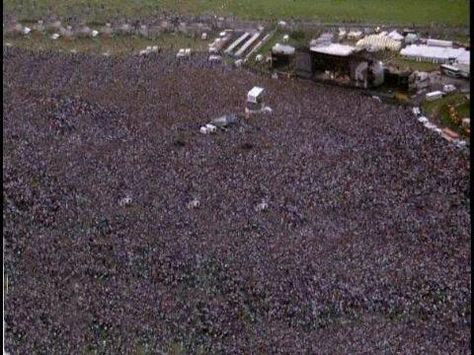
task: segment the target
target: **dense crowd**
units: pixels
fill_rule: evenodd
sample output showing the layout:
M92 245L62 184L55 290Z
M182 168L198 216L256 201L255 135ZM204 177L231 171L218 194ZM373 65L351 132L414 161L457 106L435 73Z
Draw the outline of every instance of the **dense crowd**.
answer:
M468 353L470 346L470 260L469 151L457 148L421 125L408 108L389 105L349 90L306 82L274 80L223 65L209 63L204 55L178 62L173 53L120 58L52 53L32 53L5 47L3 54L3 150L5 271L10 284L5 300L6 322L6 350L13 354L48 353L154 353L181 350L187 353ZM272 113L243 117L246 95L253 86L265 87L265 104L272 108ZM201 135L198 128L218 116L237 113L238 124L211 135Z

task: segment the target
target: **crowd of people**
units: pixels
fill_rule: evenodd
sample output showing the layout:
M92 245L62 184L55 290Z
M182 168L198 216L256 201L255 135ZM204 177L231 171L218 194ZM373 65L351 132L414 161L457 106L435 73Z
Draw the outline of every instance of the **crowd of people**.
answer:
M211 64L203 54L178 62L173 52L121 58L53 53L31 53L13 48L4 48L3 178L4 182L4 266L10 284L5 298L6 350L11 353L77 353L96 351L105 353L166 352L180 349L186 353L370 353L374 352L427 353L467 352L470 345L470 262L469 151L457 148L419 123L409 108L382 103L356 91L300 81L271 79L223 64ZM256 85L265 88L264 102L273 112L243 117L247 92ZM238 123L213 135L200 135L199 127L224 114L237 114Z

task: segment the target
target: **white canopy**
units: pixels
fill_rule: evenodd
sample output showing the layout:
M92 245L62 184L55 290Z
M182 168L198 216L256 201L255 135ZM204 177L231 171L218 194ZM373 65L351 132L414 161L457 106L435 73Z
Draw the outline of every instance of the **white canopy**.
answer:
M331 43L331 44L320 46L311 47L310 50L314 52L332 55L339 56L347 56L354 52L355 48L351 46L334 43Z
M369 35L362 39L357 42L356 46L360 48L370 48L375 50L379 50L386 49L397 51L401 48L401 42L393 39L391 37L379 34L381 35Z
M466 58L469 58L469 51L463 48L455 48L439 47L423 45L409 45L401 50L400 53L403 57L404 56L419 58L434 59L438 60L445 61L452 58L455 59L459 58L462 60L466 60Z
M470 51L465 50L464 52L460 52L462 53L456 58L456 62L460 64L469 65L470 65Z
M403 35L402 35L395 30L391 32L388 34L388 38L389 37L394 40L399 41L403 40Z

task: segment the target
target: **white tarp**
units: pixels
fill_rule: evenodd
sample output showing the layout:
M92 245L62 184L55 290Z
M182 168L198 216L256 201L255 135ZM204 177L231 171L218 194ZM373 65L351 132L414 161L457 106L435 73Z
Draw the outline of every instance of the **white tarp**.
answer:
M339 56L347 56L351 54L355 51L356 48L348 45L344 45L335 43L331 43L331 44L320 46L311 47L310 50L314 52L332 55Z

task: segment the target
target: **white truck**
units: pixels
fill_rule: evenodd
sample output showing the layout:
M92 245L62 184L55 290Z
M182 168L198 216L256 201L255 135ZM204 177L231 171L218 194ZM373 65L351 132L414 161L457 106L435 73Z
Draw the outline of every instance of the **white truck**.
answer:
M425 97L427 101L434 101L443 97L443 92L441 91L435 91L427 93Z

